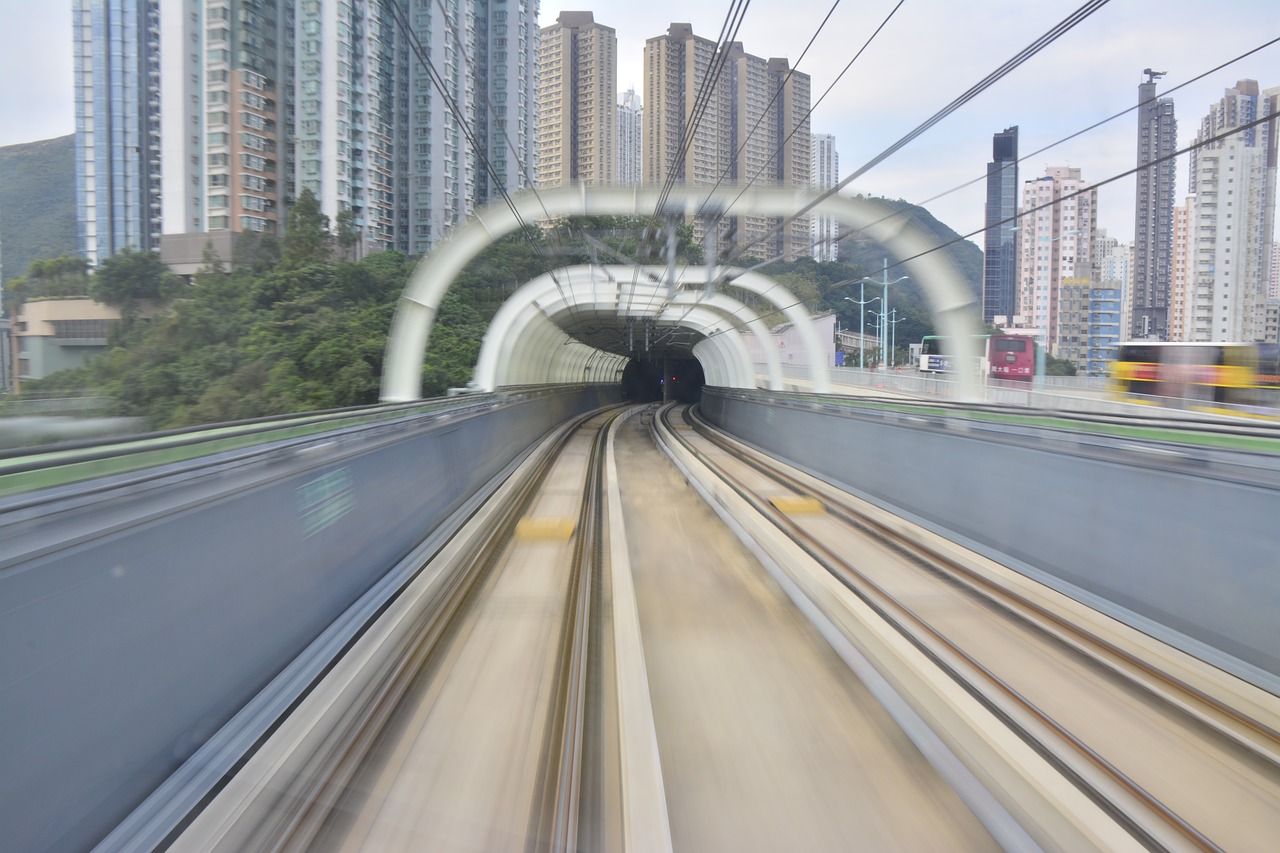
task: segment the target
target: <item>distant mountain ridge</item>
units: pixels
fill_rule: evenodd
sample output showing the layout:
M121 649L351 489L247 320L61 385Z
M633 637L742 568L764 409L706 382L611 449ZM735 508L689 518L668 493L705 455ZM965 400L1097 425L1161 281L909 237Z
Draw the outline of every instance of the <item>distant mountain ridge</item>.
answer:
M0 147L0 232L2 275L4 282L25 274L32 261L79 254L75 203L74 134L51 139Z

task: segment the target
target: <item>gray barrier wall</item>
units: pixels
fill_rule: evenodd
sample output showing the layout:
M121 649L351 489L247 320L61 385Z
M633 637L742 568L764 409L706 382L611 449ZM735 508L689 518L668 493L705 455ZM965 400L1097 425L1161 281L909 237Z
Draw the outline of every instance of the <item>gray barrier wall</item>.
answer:
M555 425L572 415L617 400L617 390L579 390L537 394L472 415L446 417L375 446L322 440L242 472L200 475L160 493L133 487L53 523L39 518L3 527L0 554L0 844L3 850L86 849L103 836L442 519Z
M1111 446L1086 446L1069 439L1042 443L963 419L904 419L899 416L813 410L741 394L705 390L700 408L706 418L744 440L887 507L902 510L938 530L955 532L985 553L1077 597L1092 597L1112 614L1275 692L1280 682L1280 486L1273 472L1233 467L1226 458L1205 462L1119 440Z

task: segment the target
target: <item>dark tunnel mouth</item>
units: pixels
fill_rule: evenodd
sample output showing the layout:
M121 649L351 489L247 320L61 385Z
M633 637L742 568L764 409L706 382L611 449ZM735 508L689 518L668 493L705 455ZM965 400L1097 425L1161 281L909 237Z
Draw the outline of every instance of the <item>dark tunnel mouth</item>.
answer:
M622 379L623 399L641 403L668 400L687 403L699 403L705 378L702 366L696 358L669 358L661 359L633 358L624 369Z

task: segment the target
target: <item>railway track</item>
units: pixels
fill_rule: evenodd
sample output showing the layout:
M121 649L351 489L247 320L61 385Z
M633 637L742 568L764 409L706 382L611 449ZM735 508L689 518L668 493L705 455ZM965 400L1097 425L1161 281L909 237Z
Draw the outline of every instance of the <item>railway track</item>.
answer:
M481 507L462 532L418 574L206 806L171 841L177 850L442 849L577 850L580 831L599 842L620 794L597 749L603 725L592 697L601 693L601 571L607 532L605 444L609 425L620 412L599 412L547 442L503 489L501 499Z
M897 518L815 478L789 469L701 423L686 410L679 420L669 407L658 420L658 437L701 488L753 537L797 596L869 657L1006 809L1045 847L1217 850L1263 849L1280 834L1280 706L1277 699Z
M630 478L646 497L622 499L612 447L620 412L600 412L547 440L401 590L269 735L252 746L235 774L165 841L178 850L304 850L465 849L540 851L606 850L733 849L812 836L839 850L873 814L882 847L948 839L956 849L1263 850L1280 832L1280 711L1276 698L716 432L687 411L670 407L640 416L696 488L739 533L818 632L797 630L753 565L724 570L702 563L729 559L719 535L681 529L696 511L645 512L673 487L660 477ZM636 548L622 522L624 503L633 521L673 542ZM627 464L654 465L637 426L629 428ZM821 636L857 675L805 647ZM851 793L862 800L862 817L838 816Z

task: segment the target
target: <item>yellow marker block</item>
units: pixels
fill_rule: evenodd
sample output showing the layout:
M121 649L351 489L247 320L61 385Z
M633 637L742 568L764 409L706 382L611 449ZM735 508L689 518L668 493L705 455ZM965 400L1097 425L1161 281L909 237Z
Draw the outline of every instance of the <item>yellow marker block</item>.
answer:
M816 514L825 512L823 504L815 498L803 496L793 496L780 496L771 498L770 501L776 509L788 515L805 514Z
M516 532L517 539L524 540L554 540L565 541L571 537L576 527L576 520L571 518L525 518L518 522Z

